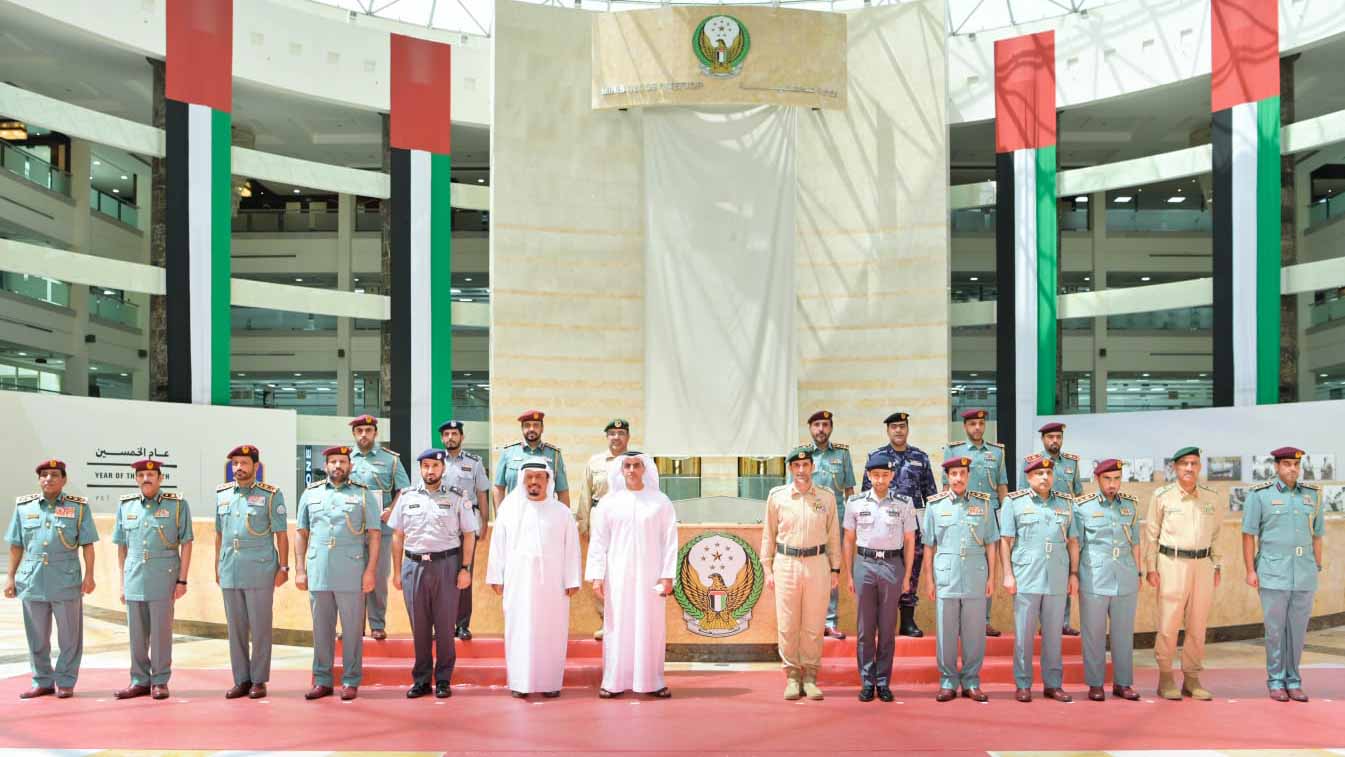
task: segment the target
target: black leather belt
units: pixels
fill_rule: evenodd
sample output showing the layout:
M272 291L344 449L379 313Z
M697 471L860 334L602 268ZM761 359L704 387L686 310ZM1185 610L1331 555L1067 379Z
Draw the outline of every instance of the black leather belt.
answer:
M889 550L878 550L857 546L856 550L858 554L864 557L878 559L894 559L902 556L903 552L901 548Z
M792 557L808 557L826 554L826 545L820 545L808 548L799 548L789 547L777 542L776 547L776 553Z
M424 562L439 561L460 553L461 548L454 548L449 550L430 553L418 554L408 551L404 551L404 555L408 559L419 562Z
M1186 559L1203 559L1209 557L1211 553L1211 549L1195 550L1188 550L1172 548L1164 545L1159 545L1159 553L1171 557Z

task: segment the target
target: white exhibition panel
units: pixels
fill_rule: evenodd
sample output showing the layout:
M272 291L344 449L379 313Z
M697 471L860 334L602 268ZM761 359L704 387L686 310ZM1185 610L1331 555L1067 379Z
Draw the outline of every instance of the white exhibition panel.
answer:
M58 458L68 463L69 491L89 497L95 513L112 513L120 496L136 490L129 463L146 456L162 461L167 474L165 484L184 496L192 506L194 518L213 518L213 492L226 478L227 453L241 443L255 444L261 452L266 480L282 488L288 501L296 503L296 414L292 411L105 399L0 391L0 414L7 419L7 436L16 441L0 460L0 488L8 495L0 501L0 515L7 524L14 508L14 496L38 491L34 468L41 459Z
M680 108L651 109L645 112L645 373L646 447L664 455L732 456L737 455L778 455L796 436L795 312L796 108L763 106L749 109L703 111Z
M1066 449L1085 458L1096 460L1111 457L1123 459L1152 458L1160 471L1164 459L1183 446L1192 445L1199 447L1204 457L1236 457L1266 456L1274 448L1290 445L1304 449L1310 455L1335 455L1337 460L1345 460L1345 434L1340 433L1345 417L1345 399L1268 405L1077 415L1037 416L1033 428L1054 420L1066 424L1065 439Z

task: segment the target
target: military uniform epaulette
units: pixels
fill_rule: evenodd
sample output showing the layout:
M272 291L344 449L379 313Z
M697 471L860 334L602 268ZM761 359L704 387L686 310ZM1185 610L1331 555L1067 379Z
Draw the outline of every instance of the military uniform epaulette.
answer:
M1249 489L1252 491L1257 491L1266 489L1274 485L1274 481L1266 481L1261 483L1254 485Z
M64 495L65 500L79 504L87 504L88 502L87 498L82 496L72 495Z
M217 486L216 491L221 492L234 488L238 485L236 481L229 481L221 484Z
M1026 495L1030 494L1032 490L1027 488L1009 492L1006 496L1006 498L1015 498Z
M1319 491L1319 486L1315 484L1300 482L1299 485L1302 488L1314 491Z
M131 501L132 500L139 499L141 495L137 492L135 493L127 494L123 495L119 498L121 502Z
M1126 500L1132 502L1138 502L1138 499L1133 495L1122 492L1118 494L1118 498Z
M987 501L991 500L990 499L990 495L986 493L977 491L968 491L967 494L969 496Z
M181 495L177 493L173 492L162 492L161 495L162 499L178 500L182 499Z
M1071 453L1066 452L1062 453L1062 457L1072 460L1076 461L1076 463L1080 459L1078 455Z
M953 494L949 491L945 491L926 499L926 505L944 500L949 499Z
M256 482L255 487L271 493L275 493L279 491L277 486L264 482Z
M19 505L39 499L42 495L39 493L35 493L31 494L16 497L15 504Z
M1073 498L1073 504L1083 504L1099 497L1098 492L1093 492L1077 496Z

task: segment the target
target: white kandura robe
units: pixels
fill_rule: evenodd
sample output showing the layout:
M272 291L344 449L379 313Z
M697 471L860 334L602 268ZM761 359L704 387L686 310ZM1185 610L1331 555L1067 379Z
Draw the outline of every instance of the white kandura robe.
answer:
M503 585L503 608L505 624L505 650L508 684L512 691L527 693L558 691L562 688L567 651L570 601L564 589L579 587L581 582L580 546L577 525L569 509L553 497L540 502L522 498L512 502L510 508L500 513L490 539L487 573L488 584Z
M663 689L666 640L665 605L667 599L655 592L659 579L674 579L679 546L676 514L672 501L657 488L638 491L619 489L603 497L592 515L586 579L604 581L603 689L613 692L634 691L642 694Z

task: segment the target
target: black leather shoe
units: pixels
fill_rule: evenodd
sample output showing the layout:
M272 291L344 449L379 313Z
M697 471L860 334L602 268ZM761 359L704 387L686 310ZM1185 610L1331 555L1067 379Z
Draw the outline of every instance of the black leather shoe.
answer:
M890 688L886 686L880 686L877 690L877 695L880 701L887 703L894 701L894 696Z
M406 691L406 698L410 699L414 699L426 696L430 694L431 690L429 684L415 684Z
M875 696L875 690L873 686L869 685L864 685L858 695L859 702L871 702Z
M452 694L450 684L447 682L440 682L436 684L435 694L436 698L449 698Z

